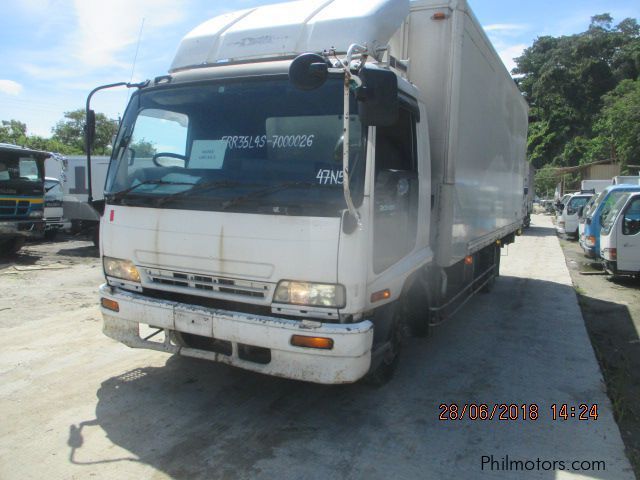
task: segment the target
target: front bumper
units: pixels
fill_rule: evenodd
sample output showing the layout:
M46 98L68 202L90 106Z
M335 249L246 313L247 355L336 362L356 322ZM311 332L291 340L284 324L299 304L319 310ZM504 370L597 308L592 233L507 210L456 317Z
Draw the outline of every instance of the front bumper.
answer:
M6 221L0 220L0 237L9 237L42 238L45 230L45 222L42 218L37 220L8 220Z
M171 301L151 298L104 284L100 288L101 297L118 302L119 312L101 308L104 322L103 330L104 334L133 348L148 348L186 356L212 360L266 374L299 380L325 384L352 383L363 377L370 368L373 336L373 324L367 320L353 324L336 324L300 321L214 309ZM139 323L164 329L165 333L178 332L201 336L231 343L230 354L197 349L178 345L170 340L169 334L162 343L145 340L140 336ZM334 344L332 350L320 350L290 345L293 334L333 338ZM239 351L247 346L270 350L270 360L266 363L260 363L241 358Z
M59 231L68 230L71 228L71 222L63 218L45 218L46 224L45 231L51 231L55 230Z
M596 253L597 251L595 247L587 245L585 240L584 235L580 237L579 242L580 247L582 248L585 255L589 258L594 258L596 257Z

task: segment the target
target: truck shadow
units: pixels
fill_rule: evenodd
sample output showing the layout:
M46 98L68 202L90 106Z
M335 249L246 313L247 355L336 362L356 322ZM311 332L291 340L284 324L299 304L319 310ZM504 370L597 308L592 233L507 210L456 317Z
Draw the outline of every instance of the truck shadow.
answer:
M513 478L513 472L482 471L481 458L554 459L607 460L606 471L589 471L590 479L621 479L624 465L616 464L618 430L609 414L596 360L586 337L574 290L569 286L517 277L500 276L491 295L472 300L454 319L438 328L430 338L408 340L395 376L387 385L376 389L365 385L323 386L268 377L214 363L173 356L161 367L142 367L105 380L98 391L95 417L70 425L70 462L95 473L100 464L114 462L141 462L176 478L453 478L476 478L495 474ZM453 420L442 404L487 403L537 405L539 420L489 421ZM552 421L550 404L600 404L600 417L597 422ZM93 429L103 430L109 441L132 454L105 458L105 450L82 439ZM536 470L536 478L555 479L557 471ZM631 334L631 319L620 311L619 320ZM598 305L604 310L614 305Z

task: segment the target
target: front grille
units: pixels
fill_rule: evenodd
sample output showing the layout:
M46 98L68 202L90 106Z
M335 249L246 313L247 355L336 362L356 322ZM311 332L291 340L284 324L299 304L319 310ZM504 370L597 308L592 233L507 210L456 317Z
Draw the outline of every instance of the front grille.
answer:
M271 289L271 285L267 283L232 279L206 275L147 268L144 271L151 282L161 285L166 285L203 291L217 292L240 297L259 299L267 299Z
M16 201L12 200L0 200L0 215L3 216L15 216L16 214Z
M217 299L187 294L144 288L142 294L149 297L172 301L187 304L196 305L208 308L237 312L263 316L273 316L270 306L256 305ZM292 317L285 317L277 315L284 318L294 318Z
M27 215L29 210L30 202L28 201L19 201L17 206L17 210L16 211L19 216Z

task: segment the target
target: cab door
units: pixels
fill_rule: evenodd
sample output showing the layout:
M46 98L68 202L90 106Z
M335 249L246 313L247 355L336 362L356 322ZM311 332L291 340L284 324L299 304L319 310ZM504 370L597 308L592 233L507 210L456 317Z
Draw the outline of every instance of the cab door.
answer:
M618 221L621 234L618 235L617 258L617 262L618 270L636 272L640 272L640 196L633 196L620 216Z

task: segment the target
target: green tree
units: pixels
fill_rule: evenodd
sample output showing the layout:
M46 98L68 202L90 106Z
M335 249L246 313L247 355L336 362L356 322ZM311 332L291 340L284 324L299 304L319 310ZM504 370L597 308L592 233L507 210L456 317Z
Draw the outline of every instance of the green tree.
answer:
M64 114L65 119L58 122L52 130L53 135L52 138L73 149L75 153L85 153L84 134L84 126L86 122L86 113L84 109L78 109ZM104 155L110 153L112 139L116 132L118 127L117 120L109 119L104 113L96 113L96 132L93 150L96 153Z
M538 168L548 164L559 166L572 166L607 158L611 149L606 146L606 138L601 137L602 129L594 125L605 107L605 98L621 81L637 79L640 71L640 29L636 20L628 18L613 27L613 18L608 14L594 15L588 29L581 34L559 37L541 36L516 59L516 66L513 73L518 75L517 83L530 105L530 126L528 142L529 160Z
M595 131L600 135L594 140L600 142L603 149L609 149L610 155L623 165L636 164L640 158L640 80L624 80L611 92L603 97L604 107L594 127Z
M25 123L13 119L11 120L2 120L0 127L0 142L9 143L19 145L24 145L27 137L27 127Z

